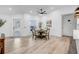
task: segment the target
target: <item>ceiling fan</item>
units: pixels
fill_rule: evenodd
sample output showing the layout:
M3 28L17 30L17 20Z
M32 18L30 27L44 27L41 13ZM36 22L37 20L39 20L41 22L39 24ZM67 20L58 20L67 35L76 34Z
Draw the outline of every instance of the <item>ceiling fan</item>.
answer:
M39 9L38 13L41 14L47 14L47 12L41 8L42 9Z

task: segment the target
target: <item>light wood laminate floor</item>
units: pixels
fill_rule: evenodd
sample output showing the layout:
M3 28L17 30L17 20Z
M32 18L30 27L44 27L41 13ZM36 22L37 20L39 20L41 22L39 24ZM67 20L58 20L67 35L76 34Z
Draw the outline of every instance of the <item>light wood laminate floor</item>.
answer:
M70 39L72 38L66 37L50 37L50 39L49 40L41 39L43 40L39 39L35 40L30 37L28 38L6 38L5 43L5 53L8 54L61 54L68 53L70 43Z

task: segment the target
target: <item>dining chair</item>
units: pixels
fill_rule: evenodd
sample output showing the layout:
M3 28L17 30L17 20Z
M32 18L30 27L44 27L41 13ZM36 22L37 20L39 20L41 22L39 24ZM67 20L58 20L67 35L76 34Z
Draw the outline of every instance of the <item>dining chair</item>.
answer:
M32 38L34 38L35 32L35 26L31 26L30 29L32 33Z
M44 31L46 32L44 34L43 32L43 37L46 38L47 41L49 38L49 34L50 30L48 29Z
M36 38L39 38L40 34L39 35L38 30L35 30L34 37L36 41Z

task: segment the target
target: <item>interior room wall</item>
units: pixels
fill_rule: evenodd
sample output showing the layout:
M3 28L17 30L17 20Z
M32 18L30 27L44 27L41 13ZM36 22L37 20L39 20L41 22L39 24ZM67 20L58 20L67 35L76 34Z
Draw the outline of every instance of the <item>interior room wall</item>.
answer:
M33 33L30 31L30 26L34 26L35 24L37 30L38 28L40 20L43 24L42 25L44 29L46 25L46 22L48 18L47 16L34 15L33 15L25 13L24 15L24 19L22 19L22 24L21 22L22 28L22 36L29 36Z
M12 15L13 25L13 36L18 37L16 36L21 37L22 36L22 32L23 26L22 22L23 24L22 20L24 19L24 15L22 14L14 14L16 15Z
M37 26L38 28L38 23L41 21L43 24L43 29L46 25L46 21L48 20L52 20L52 26L50 31L50 35L58 36L62 36L62 27L61 14L59 10L54 11L53 13L53 10L50 14L42 15L38 15L40 14L34 15L33 15L29 13L27 14L26 12L24 15L23 26L24 26L22 31L23 35L22 33L23 36L30 35L31 35L30 27L31 25L30 24L30 20L36 20ZM26 35L26 33L27 33L27 34Z
M13 23L12 16L10 15L0 15L0 19L5 20L6 20L6 23L1 27L0 28L0 34L3 33L4 33L6 37L14 36L13 35Z
M19 14L12 15L8 15L2 14L4 15L0 15L0 19L6 20L6 23L1 27L0 28L0 34L3 33L5 34L5 37L14 37L14 32L15 32L13 27L14 27L13 19L17 17L18 18L19 18L22 23L22 20L24 16ZM21 25L21 27L19 29L22 34L22 30L21 32L22 28L23 25Z
M22 36L27 36L31 35L30 27L30 23L31 15L27 14L24 14L24 20L23 18L21 23L22 27L22 31L21 29L22 32Z
M52 35L61 37L62 35L62 23L61 14L59 10L57 10L55 11L50 14L49 15L52 20L52 27L50 33Z
M74 9L75 10L77 6L73 7L75 6L70 6L72 7L64 7L62 8L51 12L49 15L51 17L52 21L52 26L50 34L56 36L62 36L63 35L62 30L63 30L62 27L62 22L63 18L62 20L62 15L67 14L69 14L74 13ZM74 26L75 26L75 25L74 24Z
M73 7L75 6L69 6L71 7L66 7L59 9L62 15L66 14L70 14L75 13L75 8L76 10L77 6Z
M24 16L24 20L23 18L21 23L22 27L22 31L21 29L22 33L22 36L31 36L32 32L30 30L30 26L34 26L34 24L37 28L38 26L39 18L40 17L29 14L26 13L22 16Z
M75 8L76 7L71 7L70 9L69 7L67 8L68 7L64 8L66 7L56 10L50 12L52 13L45 15L47 16L43 15L45 16L42 16L42 18L38 15L31 15L30 13L26 14L28 13L24 13L24 15L22 14L23 15L18 17L22 17L21 24L21 32L22 36L26 36L31 35L30 26L30 20L36 20L36 25L41 19L44 24L43 26L45 27L45 22L50 19L52 20L52 27L50 31L50 35L58 36L62 36L62 16L61 18L62 14L66 14L73 13ZM5 33L6 36L13 36L13 20L12 15L1 15L0 17L1 17L7 20L8 21L4 24L6 25L3 25L0 29L0 33Z

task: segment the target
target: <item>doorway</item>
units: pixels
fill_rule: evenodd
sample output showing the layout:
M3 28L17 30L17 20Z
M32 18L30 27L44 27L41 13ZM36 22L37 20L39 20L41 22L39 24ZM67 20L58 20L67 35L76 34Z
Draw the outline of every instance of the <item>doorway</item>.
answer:
M13 36L16 37L21 37L21 24L20 26L21 21L20 23L21 19L16 17L14 18L13 19Z

